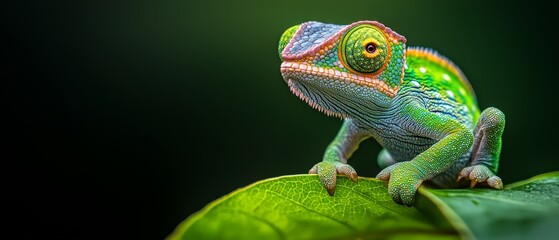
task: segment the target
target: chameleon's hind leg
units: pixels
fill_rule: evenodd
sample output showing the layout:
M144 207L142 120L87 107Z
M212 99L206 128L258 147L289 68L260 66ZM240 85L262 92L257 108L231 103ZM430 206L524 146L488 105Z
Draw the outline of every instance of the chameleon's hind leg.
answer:
M479 119L474 132L474 140L471 161L468 167L465 167L458 175L458 180L463 178L471 181L470 187L474 187L477 183L486 182L491 188L502 189L503 187L502 180L497 176L495 175L498 169L500 152L502 143L501 138L505 124L505 117L503 113L496 108L490 107L483 111Z

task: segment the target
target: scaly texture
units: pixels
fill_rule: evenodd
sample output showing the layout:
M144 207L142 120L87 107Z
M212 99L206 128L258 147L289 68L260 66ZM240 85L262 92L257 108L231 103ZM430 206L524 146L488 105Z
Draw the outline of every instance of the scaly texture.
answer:
M402 204L413 205L416 189L426 180L442 187L455 187L480 183L499 189L503 186L500 178L496 176L501 146L501 137L505 123L504 114L496 108L488 108L480 114L473 88L459 68L446 58L431 50L424 48L407 48L405 38L377 21L361 21L347 25L339 25L309 22L294 26L285 31L280 40L278 52L282 61L281 72L291 91L314 108L331 116L343 118L344 122L337 136L327 148L322 161L309 170L317 174L326 190L333 196L336 183L336 174L342 174L356 180L357 173L347 162L361 141L373 136L384 148L377 160L385 168L376 177L388 181L388 191L395 201Z

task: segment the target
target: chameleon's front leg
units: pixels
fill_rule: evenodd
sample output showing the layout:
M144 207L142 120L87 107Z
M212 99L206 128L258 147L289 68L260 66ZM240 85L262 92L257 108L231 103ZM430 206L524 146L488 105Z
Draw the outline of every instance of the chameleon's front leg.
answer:
M404 204L409 206L413 205L416 190L420 186L422 182L431 178L446 170L461 156L469 150L473 142L473 133L460 123L452 119L438 115L418 106L409 105L402 109L403 122L402 126L409 131L419 136L432 138L439 141L410 161L400 162L390 166L381 171L377 176L378 179L384 180L388 180L388 191L392 198L398 203Z
M313 174L318 174L319 178L329 194L333 195L335 191L336 175L340 174L348 176L352 181L357 182L358 177L356 171L351 166L347 164L347 160L358 147L359 143L367 138L369 136L357 127L355 123L352 119L345 119L343 124L336 137L328 146L324 154L323 161L313 166L308 173Z

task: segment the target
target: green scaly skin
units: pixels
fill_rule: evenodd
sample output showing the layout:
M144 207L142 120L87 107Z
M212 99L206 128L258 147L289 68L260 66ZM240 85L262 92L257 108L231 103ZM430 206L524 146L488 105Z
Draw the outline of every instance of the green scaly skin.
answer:
M357 173L347 162L361 141L373 136L384 148L378 155L379 165L384 168L376 177L388 182L388 192L397 203L413 206L416 189L425 181L441 187L460 187L468 184L472 187L478 183L502 190L502 180L496 175L501 147L501 137L505 123L504 113L495 108L489 108L480 113L473 89L464 75L451 61L431 50L423 48L406 48L406 38L375 21L361 21L347 25L338 25L315 22L308 22L288 28L280 38L279 49L282 76L292 92L313 107L329 115L345 119L341 128L331 144L327 147L322 161L311 168L310 173L316 173L329 194L334 195L337 174L346 175L357 183Z

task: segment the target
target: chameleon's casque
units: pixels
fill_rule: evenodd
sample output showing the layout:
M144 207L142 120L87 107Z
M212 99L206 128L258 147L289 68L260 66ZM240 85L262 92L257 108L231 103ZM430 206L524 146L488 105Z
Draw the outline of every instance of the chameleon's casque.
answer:
M282 61L281 72L291 91L311 106L329 115L343 118L344 122L337 136L327 148L322 161L311 168L310 173L316 173L330 194L334 194L336 174L344 174L357 182L357 174L347 161L363 139L374 137L384 148L379 154L378 161L383 169L376 178L388 181L388 191L396 202L408 205L413 204L416 190L424 180L442 187L458 187L469 181L472 187L480 182L494 188L502 189L501 179L495 175L498 165L501 146L501 138L505 122L503 113L495 108L489 108L480 113L473 89L461 70L448 59L427 48L407 47L405 38L377 21L361 21L346 25L339 25L309 22L291 27L284 32L279 43L279 56Z

